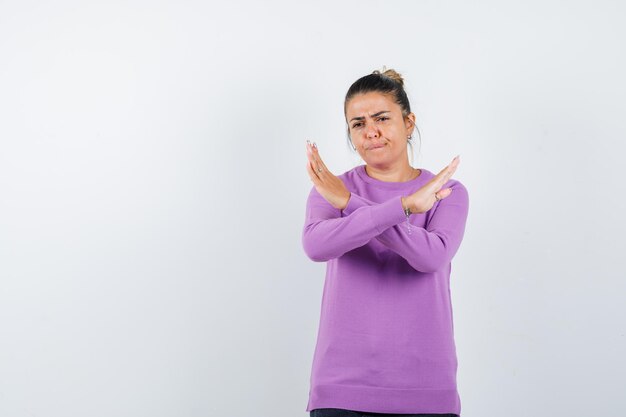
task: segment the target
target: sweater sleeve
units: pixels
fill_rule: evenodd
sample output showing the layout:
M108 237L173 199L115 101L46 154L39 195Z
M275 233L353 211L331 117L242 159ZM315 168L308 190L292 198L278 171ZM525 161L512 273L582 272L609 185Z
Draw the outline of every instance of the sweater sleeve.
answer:
M307 200L305 222L302 234L302 243L305 252L310 259L317 262L327 261L341 256L349 251L362 246L392 226L405 221L406 217L403 210L401 196L397 196L382 203L374 203L355 208L349 216L343 217L341 211L331 206L313 186Z
M388 228L382 233L375 237L378 241L404 258L415 269L422 272L433 272L448 264L459 249L464 233L469 207L469 197L466 189L460 182L456 181L454 183L442 188L452 188L452 193L437 204L431 217L424 228L411 225L411 234L407 233L406 226L401 224ZM377 204L351 192L351 197L341 214L349 217L362 208Z

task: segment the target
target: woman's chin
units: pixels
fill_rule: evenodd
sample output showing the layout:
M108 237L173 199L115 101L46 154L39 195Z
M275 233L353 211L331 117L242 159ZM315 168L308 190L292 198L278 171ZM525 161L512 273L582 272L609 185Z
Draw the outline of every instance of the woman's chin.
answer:
M387 158L380 158L368 156L369 157L363 159L367 165L381 169L385 169L391 165L391 161Z
M366 153L364 160L369 161L380 163L387 162L391 162L391 160L390 156L387 152L383 151L375 150L374 151L370 151Z

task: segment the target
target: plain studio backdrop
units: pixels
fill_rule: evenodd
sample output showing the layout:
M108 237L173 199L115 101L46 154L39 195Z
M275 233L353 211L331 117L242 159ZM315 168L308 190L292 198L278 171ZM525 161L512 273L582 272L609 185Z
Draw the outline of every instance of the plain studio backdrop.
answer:
M454 177L466 185L471 199L464 241L452 262L451 282L458 360L458 385L464 417L626 415L624 235L626 231L622 162L625 146L626 7L619 1L444 2L438 1L389 1L212 3L180 1L88 2L1 1L0 15L0 417L227 416L304 417L326 265L308 260L300 245L306 198L312 185L305 169L305 139L315 140L330 169L338 175L363 162L347 144L342 101L351 82L385 65L402 73L422 137L416 139L413 165L438 172L459 153L462 161Z

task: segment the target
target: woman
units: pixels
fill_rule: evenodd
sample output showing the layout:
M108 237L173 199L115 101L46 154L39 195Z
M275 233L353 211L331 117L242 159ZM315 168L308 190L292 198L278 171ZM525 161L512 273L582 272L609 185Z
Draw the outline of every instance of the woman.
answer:
M458 156L438 174L409 166L407 150L415 125L401 75L391 69L383 72L376 71L357 80L348 91L343 105L350 143L366 163L335 177L325 165L315 144L307 143L307 171L314 185L308 197L302 239L304 251L312 261L327 262L318 336L313 359L308 408L312 417L345 416L459 416L461 407L456 385L457 363L449 282L452 259L461 244L467 218L469 201L467 190L459 181L450 179L459 164Z

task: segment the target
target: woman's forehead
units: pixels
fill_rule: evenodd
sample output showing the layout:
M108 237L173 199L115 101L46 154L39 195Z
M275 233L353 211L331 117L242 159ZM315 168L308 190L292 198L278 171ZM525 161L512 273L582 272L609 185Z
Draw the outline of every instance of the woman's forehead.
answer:
M370 93L359 94L352 97L347 105L347 117L364 116L369 115L383 111L395 112L400 110L400 106L387 94L376 92L368 92Z

